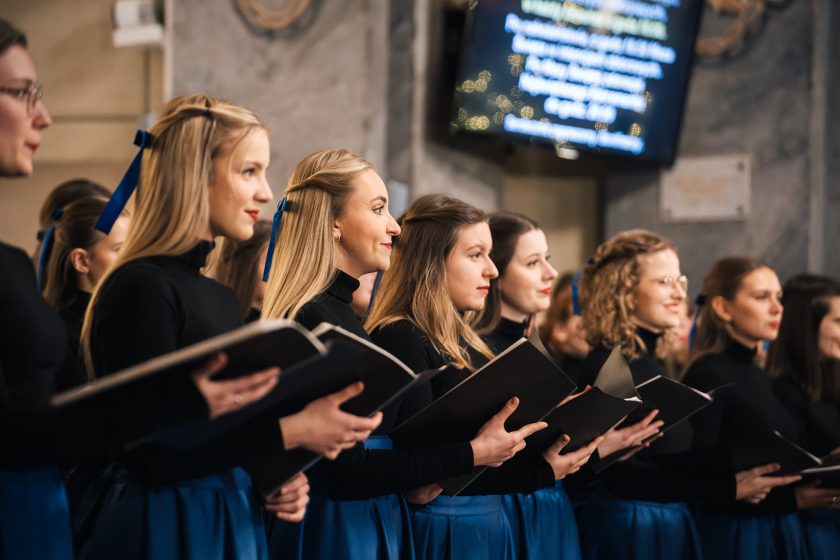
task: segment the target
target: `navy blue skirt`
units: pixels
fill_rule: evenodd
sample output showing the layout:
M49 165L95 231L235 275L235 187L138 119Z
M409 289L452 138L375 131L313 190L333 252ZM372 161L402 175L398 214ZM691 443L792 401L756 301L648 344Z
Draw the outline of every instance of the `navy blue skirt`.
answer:
M622 500L605 497L597 497L583 503L576 509L582 556L587 559L621 560L649 559L701 559L698 533L692 517L686 504Z
M724 558L749 560L760 558L764 560L784 559L791 560L806 558L805 546L798 515L794 513L785 515L756 515L722 512L702 512L697 517L697 524L701 539L703 553L708 559ZM833 559L839 556L836 552Z
M840 511L831 509L809 509L799 513L800 521L809 560L835 560L840 557Z
M171 485L150 487L137 483L125 472L114 472L95 520L91 536L83 546L80 557L95 560L110 558L146 560L169 558L187 560L267 560L267 549L260 508L254 499L250 478L242 469L237 469Z
M0 558L20 560L73 560L73 547L68 504L65 490L61 476L55 466L16 470L0 470Z
M414 547L417 559L452 560L507 560L515 558L513 535L502 505L502 495L458 497L440 496L430 503L422 507L412 508L411 520L414 540Z
M303 559L414 560L408 507L402 495L392 494L369 499L355 500L333 500L326 495L325 486L317 470L310 475L311 497L303 523L294 524L271 519L268 523L269 555L273 560ZM391 440L385 436L372 436L363 442L367 449L391 449Z
M562 481L556 481L555 487L542 489L533 493L508 495L503 497L503 508L511 526L517 557L523 560L537 560L547 558L561 558L565 560L579 560L581 556L578 529L573 506L570 499L563 486Z

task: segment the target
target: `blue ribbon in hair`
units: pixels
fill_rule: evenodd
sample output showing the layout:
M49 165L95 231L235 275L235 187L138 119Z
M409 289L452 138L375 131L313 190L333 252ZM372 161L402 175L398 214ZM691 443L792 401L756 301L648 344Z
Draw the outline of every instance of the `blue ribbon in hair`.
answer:
M695 299L696 307L689 333L688 338L689 349L693 349L696 337L700 313L702 307L706 302L706 296L702 294L698 294Z
M285 194L279 203L273 217L268 249L266 259L265 265L262 277L262 282L267 282L272 264L276 238L279 234L282 220L282 216L287 207L287 197Z
M579 287L582 275L582 270L577 270L573 276L571 284L571 288L572 310L574 315L580 316L582 315L582 311L580 302Z
M47 261L52 248L55 228L55 221L61 217L63 211L62 208L58 208L51 213L51 222L42 239L42 244L39 252L37 281L39 290L43 290L46 279L46 271Z
M151 147L154 138L148 131L138 130L135 135L134 144L140 148L110 199L97 220L95 228L107 235L123 210L138 184L142 157L145 149Z

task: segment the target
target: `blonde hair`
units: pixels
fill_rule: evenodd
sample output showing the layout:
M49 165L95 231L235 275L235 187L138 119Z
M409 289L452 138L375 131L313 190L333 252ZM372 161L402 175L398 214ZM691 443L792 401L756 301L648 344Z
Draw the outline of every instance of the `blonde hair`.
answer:
M589 343L594 348L620 346L624 355L629 359L637 359L649 350L637 333L637 328L632 319L635 309L633 294L639 284L642 265L638 257L666 250L677 250L673 244L655 233L644 230L630 230L619 234L599 246L591 262L584 268L581 283L582 316Z
M455 245L459 231L465 226L485 222L489 219L484 212L466 203L446 195L433 194L420 197L411 204L400 220L401 234L395 241L390 267L384 275L375 298L372 309L364 327L369 332L400 320L409 320L424 332L437 352L448 357L457 368L473 369L468 349L461 344L462 340L488 358L493 358L493 353L471 326L475 312L462 313L457 310L447 291L445 265L447 257Z
M275 242L272 264L263 302L262 318L295 318L304 305L326 290L336 277L338 268L338 247L333 235L334 220L342 216L348 198L353 191L355 179L363 172L372 168L371 163L346 149L327 149L310 154L299 163L289 178L285 194L287 200L286 209L282 216L282 226Z
M143 155L139 181L134 196L134 210L126 239L114 265L103 277L94 291L85 316L82 333L82 349L86 366L92 377L91 329L94 308L102 287L107 284L107 279L124 265L137 259L157 255L179 255L192 248L207 232L210 218L208 192L213 175L214 160L235 148L237 144L255 130L265 130L265 126L256 114L247 109L204 94L190 94L173 99L163 107L159 118L151 128L152 144Z

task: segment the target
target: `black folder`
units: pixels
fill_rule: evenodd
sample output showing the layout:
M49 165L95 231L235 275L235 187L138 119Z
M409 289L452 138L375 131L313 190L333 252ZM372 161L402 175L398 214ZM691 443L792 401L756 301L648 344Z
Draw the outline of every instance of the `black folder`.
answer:
M469 441L474 438L485 422L500 410L515 395L520 401L518 408L506 421L507 430L516 430L527 424L540 420L560 402L575 390L576 386L551 359L532 343L523 338L425 408L393 430L390 435L397 445L404 447L421 447ZM456 495L477 477L487 467L478 467L469 475L449 479L439 482L447 495Z
M619 347L615 347L602 367L591 389L561 405L554 409L544 420L550 425L546 429L536 433L528 439L528 453L542 453L564 434L570 436L570 441L564 449L564 453L579 449L618 424L624 418L638 408L641 404L633 386L632 375Z
M822 459L814 455L786 438L777 431L767 428L752 431L748 437L740 438L732 444L733 466L736 471L740 471L772 463L780 464L780 469L771 475L778 476L792 474L803 474L818 475L838 471L840 465L835 464L835 458L830 456Z
M641 406L629 415L619 426L620 428L639 422L653 410L658 410L656 420L662 420L664 424L660 431L664 432L711 404L713 398L709 395L666 376L659 375L635 387L642 401Z
M336 392L357 381L365 382L365 391L340 407L347 412L360 416L369 416L380 410L420 383L428 382L438 371L432 370L416 374L395 357L373 343L339 327L323 323L311 332L326 343L324 355L310 358L283 371L276 387L257 403L227 415L195 425L177 427L153 438L155 444L186 448L211 439L256 416L279 418L299 411L311 401ZM265 495L270 495L292 476L313 466L321 457L315 453L302 449L294 449L274 457L256 458L243 463L258 490Z
M156 357L83 386L55 395L50 402L64 419L76 414L97 415L107 418L111 410L119 410L120 403L142 399L155 399L171 385L173 376L190 376L197 369L203 366L209 358L220 352L226 353L228 358L227 365L213 377L229 379L245 375L274 366L286 368L310 358L324 355L327 349L315 336L295 322L283 320L273 320L254 323L162 356ZM151 434L133 434L139 440Z

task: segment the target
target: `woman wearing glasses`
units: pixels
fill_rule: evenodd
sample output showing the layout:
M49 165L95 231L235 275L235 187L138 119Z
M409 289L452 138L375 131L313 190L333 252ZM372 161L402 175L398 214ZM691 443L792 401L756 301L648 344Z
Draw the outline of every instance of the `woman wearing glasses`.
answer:
M577 511L584 558L699 558L701 553L695 525L688 508L689 503L713 504L729 503L739 500L759 500L773 485L792 481L783 477L776 479L761 476L767 470L758 469L736 474L726 469L723 460L715 453L689 452L692 439L691 425L685 422L674 426L656 442L604 471ZM586 383L591 383L613 347L618 345L627 359L636 385L667 372L660 357L667 351L666 333L678 326L686 294L687 281L680 271L680 264L674 245L651 231L635 230L622 233L602 244L583 273L582 287L584 325L593 348L585 363Z

